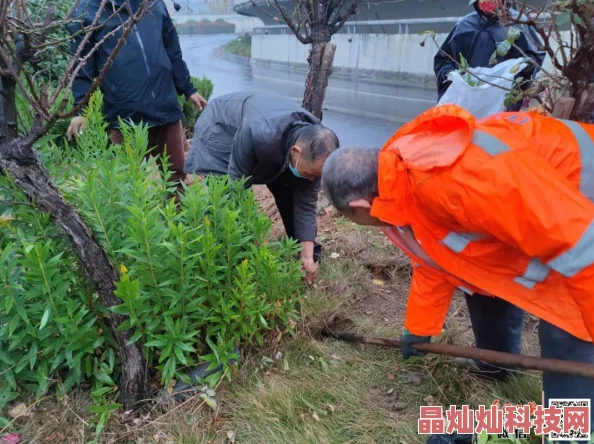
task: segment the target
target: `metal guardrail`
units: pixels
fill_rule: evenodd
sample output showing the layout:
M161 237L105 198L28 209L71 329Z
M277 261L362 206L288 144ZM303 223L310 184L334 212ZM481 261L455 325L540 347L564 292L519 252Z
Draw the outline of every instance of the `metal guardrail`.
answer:
M427 25L436 24L457 23L462 17L436 17L434 18L404 19L384 20L351 21L347 21L343 27L349 33L356 33L357 26L382 26L389 25L393 26L397 25L399 27L398 34L409 34L409 25ZM279 29L281 34L290 34L291 32L289 27L284 24L272 25L261 27L254 27L254 34L266 34L266 30ZM540 20L548 20L551 18L549 14L540 14Z
M426 24L433 24L456 23L462 18L460 17L441 17L439 18L407 19L381 20L353 21L348 21L343 25L343 29L347 29L347 33L356 33L356 28L359 26L374 26L397 25L399 28L399 33L409 34L409 25ZM292 33L287 25L282 24L280 25L272 25L261 27L254 27L254 34L265 34L267 30L277 29L281 30L281 34Z

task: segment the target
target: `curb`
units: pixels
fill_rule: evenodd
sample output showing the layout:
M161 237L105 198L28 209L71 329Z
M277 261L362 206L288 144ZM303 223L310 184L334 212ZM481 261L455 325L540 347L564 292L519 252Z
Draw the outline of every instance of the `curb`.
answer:
M217 48L216 55L220 58L227 61L240 64L249 65L251 64L251 58L237 55L229 52L225 50L226 43Z
M431 90L435 89L435 76L427 74L398 73L388 72L389 71L354 69L337 67L333 67L332 76L338 78L347 80L360 81L383 85L392 85L408 86ZM259 66L273 69L307 74L309 68L307 64L299 63L273 61L261 59L253 59L249 62L253 66Z

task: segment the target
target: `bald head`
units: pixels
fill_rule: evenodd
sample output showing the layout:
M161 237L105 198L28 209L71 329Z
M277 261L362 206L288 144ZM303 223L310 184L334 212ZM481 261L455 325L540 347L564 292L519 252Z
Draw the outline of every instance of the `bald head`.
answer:
M378 194L378 162L379 148L342 148L333 152L326 161L322 173L322 186L325 194L329 201L340 213L347 214L352 212L351 203L358 200L365 200L371 203Z

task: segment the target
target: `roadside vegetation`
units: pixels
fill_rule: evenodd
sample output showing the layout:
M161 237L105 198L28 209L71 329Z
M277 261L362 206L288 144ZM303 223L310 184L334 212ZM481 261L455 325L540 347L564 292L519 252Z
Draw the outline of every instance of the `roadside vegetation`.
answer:
M235 32L236 25L232 23L228 22L223 19L219 19L212 21L204 17L200 22L193 20L189 20L186 22L178 23L176 27L179 35L183 35L226 34L231 34Z
M408 260L376 230L356 226L327 210L321 213L320 236L325 248L325 257L320 276L314 287L302 293L299 311L301 319L295 326L296 336L269 337L261 347L243 349L239 365L231 367L231 381L221 380L214 384L213 398L206 398L202 392L190 392L178 402L166 396L156 399L139 418L126 422L121 415L113 414L101 435L101 442L192 443L386 443L411 444L424 442L427 438L416 433L420 405L442 405L446 409L451 405L490 405L494 400L519 402L540 401L541 377L536 373L524 373L506 383L484 381L459 370L447 357L433 356L403 361L398 351L349 344L321 338L317 334L328 318L329 313L350 318L354 331L397 338L401 332L410 275ZM86 442L83 437L92 435L93 416L87 411L92 399L82 386L67 396L50 395L41 402L30 401L31 408L11 425L11 430L23 433L23 438L49 442L64 438L65 442ZM446 331L440 340L469 346L473 340L463 298L458 297L451 308ZM262 211L274 221L268 236L271 242L282 238L283 230L271 196L264 187L256 187L255 194ZM536 320L528 317L524 334L524 353L537 354Z
M247 35L241 36L225 45L225 50L230 53L243 57L251 58L251 37L248 33Z

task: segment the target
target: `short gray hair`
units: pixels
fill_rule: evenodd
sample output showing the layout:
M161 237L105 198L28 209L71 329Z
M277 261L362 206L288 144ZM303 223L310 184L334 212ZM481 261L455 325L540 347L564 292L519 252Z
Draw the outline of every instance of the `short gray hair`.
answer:
M353 210L348 204L354 200L363 199L372 202L374 198L378 196L378 156L381 148L342 148L332 153L325 162L322 174L322 187L326 197L332 206L342 213L347 213Z
M304 153L310 161L314 162L325 158L339 147L339 141L337 136L331 129L327 128L320 124L313 124L305 127L300 133L296 141L304 150Z

